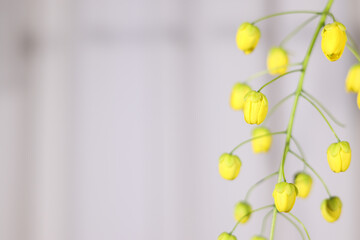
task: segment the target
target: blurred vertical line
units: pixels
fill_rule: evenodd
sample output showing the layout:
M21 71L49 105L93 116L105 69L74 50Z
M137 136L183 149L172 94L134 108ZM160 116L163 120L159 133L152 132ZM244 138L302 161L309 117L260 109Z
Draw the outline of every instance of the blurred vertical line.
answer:
M69 48L70 43L69 32L69 11L70 1L54 0L35 0L26 3L26 27L24 44L25 48L27 70L26 75L27 80L26 93L26 117L27 121L26 128L26 148L28 165L26 169L27 173L27 186L26 236L22 239L37 240L58 240L69 239L68 230L68 198L69 141L69 120L67 115L70 99L68 95L71 59Z

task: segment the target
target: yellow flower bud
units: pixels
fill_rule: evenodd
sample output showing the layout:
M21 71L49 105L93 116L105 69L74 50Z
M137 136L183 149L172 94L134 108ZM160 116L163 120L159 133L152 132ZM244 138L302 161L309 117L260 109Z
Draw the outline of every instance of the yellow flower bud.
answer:
M346 44L347 38L346 33L346 29L344 25L338 22L334 22L330 24L327 24L323 29L321 34L322 38L322 40L321 44L322 50L325 55L330 61L334 61L338 60L341 56L344 50Z
M237 238L233 235L230 234L226 232L223 232L223 233L219 235L218 240L237 240Z
M341 214L342 204L341 200L338 197L334 196L336 197L331 197L328 199L323 200L323 201L321 204L321 212L324 219L329 222L333 222L337 220L340 216Z
M295 185L291 183L284 182L280 182L275 185L275 188L273 192L273 196L275 204L276 207L279 212L290 212L293 207L294 206L297 194L297 189Z
M250 23L246 22L242 24L241 25L238 30L236 36L236 41L237 45L240 50L244 51L245 54L250 54L255 48L261 36L260 30L254 25Z
M327 157L328 163L332 171L337 172L335 173L343 172L347 170L350 164L351 160L351 151L349 143L345 141L341 141L341 142L331 144L328 148L327 151Z
M353 92L358 93L360 90L360 63L353 65L350 69L347 75L346 82L346 90L349 92Z
M252 132L252 136L253 138L258 137L260 138L254 139L250 142L252 142L252 146L254 153L257 153L266 152L270 149L272 142L272 136L270 135L271 133L267 128L263 127L256 127L258 128L254 128ZM263 137L261 137L263 135L267 135Z
M241 221L239 222L243 224L246 223L248 221L251 215L252 208L251 207L247 202L243 201L239 202L235 205L234 213L234 217L236 221Z
M250 239L253 240L267 240L265 237L261 236L254 236Z
M298 191L298 197L302 198L306 198L310 192L312 185L313 180L312 179L310 175L304 172L300 172L296 174L294 179L294 183Z
M275 75L279 74L280 75L286 73L289 61L287 52L282 48L280 47L274 47L270 49L270 50L267 57L267 68L270 74Z
M219 161L219 172L221 176L225 179L229 180L233 180L238 176L240 169L241 166L241 162L238 156L226 153L225 153L221 155Z
M244 106L244 99L245 95L252 89L246 84L242 83L236 83L233 87L231 94L230 101L230 106L235 110L242 110Z
M268 101L265 95L260 92L257 92L252 90L247 93L245 97L244 110L244 115L245 121L249 124L255 124L259 125L260 124L265 120L268 110Z

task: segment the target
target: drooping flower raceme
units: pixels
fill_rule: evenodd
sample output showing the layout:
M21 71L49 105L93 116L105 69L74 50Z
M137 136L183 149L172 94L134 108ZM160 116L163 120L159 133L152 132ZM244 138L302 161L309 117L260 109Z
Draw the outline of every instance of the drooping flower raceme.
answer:
M334 61L338 60L341 56L344 50L346 44L347 38L346 33L346 29L344 25L338 22L334 22L330 24L327 24L323 29L321 34L322 38L322 40L321 44L322 50L325 55L330 61Z
M335 196L333 197L328 198L330 199L325 199L321 204L321 212L324 219L329 222L333 222L337 220L340 216L341 214L342 204L341 199Z
M346 90L349 92L353 92L358 93L360 90L360 63L353 65L350 69L347 75L346 82Z
M269 72L271 75L275 75L279 74L280 75L286 73L289 60L287 52L282 48L280 47L274 47L270 49L270 50L267 57L267 68Z
M275 185L275 188L273 192L273 196L275 204L276 207L279 212L290 212L293 207L294 206L297 194L297 189L295 185L291 183L284 182L280 182Z
M347 170L350 164L351 160L351 149L349 143L345 141L341 141L341 142L331 144L328 148L327 151L327 157L328 163L332 171L337 172L335 173L343 172Z
M236 83L233 87L230 98L230 106L235 110L242 110L244 106L244 98L245 96L251 89L247 84L243 83Z
M239 157L238 156L226 153L225 153L221 155L219 159L219 172L222 177L227 180L234 180L238 175L242 164Z
M241 223L246 223L249 219L250 218L252 209L250 204L244 201L239 201L235 206L234 212L234 216L235 220L240 222Z
M230 234L226 232L222 232L224 233L220 234L217 240L237 240L237 238L233 235Z
M270 135L271 133L268 128L262 127L256 127L258 128L254 128L252 132L252 138L256 138L251 141L252 145L252 150L253 148L254 153L263 153L268 152L269 148L270 149L272 142L272 136ZM259 137L262 136L264 137Z
M254 25L250 23L246 22L242 24L241 25L238 30L236 36L236 41L237 45L240 50L244 51L245 54L250 54L255 48L261 36L260 30Z
M255 124L259 125L260 124L265 120L268 110L268 101L265 95L260 92L258 92L252 90L252 91L248 92L245 97L244 110L244 115L245 121L249 124Z
M297 188L298 192L298 197L302 198L306 198L309 194L311 189L313 180L312 179L310 175L304 172L300 172L296 174L294 179L294 183Z

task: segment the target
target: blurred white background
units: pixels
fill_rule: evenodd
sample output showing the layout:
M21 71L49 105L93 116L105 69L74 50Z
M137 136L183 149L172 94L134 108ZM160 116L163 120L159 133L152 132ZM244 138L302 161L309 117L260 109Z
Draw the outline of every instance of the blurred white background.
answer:
M251 127L244 123L242 113L232 111L228 104L230 91L234 83L264 69L267 50L277 44L308 15L291 15L279 17L259 23L262 37L256 50L248 57L238 50L235 43L236 30L240 24L271 13L289 10L322 10L327 1L245 0L210 1L198 0L128 0L31 0L0 0L0 240L34 240L203 239L215 239L222 231L230 231L235 223L232 212L235 203L243 198L248 188L259 179L277 169L283 151L284 136L277 136L269 155L254 155L249 144L236 151L243 163L239 177L231 183L220 178L217 168L219 156L250 136ZM347 173L335 174L330 171L326 159L326 149L335 139L323 120L307 103L301 99L295 121L294 133L302 145L309 162L318 170L328 184L332 193L341 197L343 204L343 211L340 221L330 224L321 218L319 206L327 194L315 176L314 189L308 199L297 201L293 211L306 225L313 239L357 239L360 233L357 220L360 213L360 208L357 200L360 195L359 176L360 113L356 105L356 96L345 93L344 81L349 68L356 60L346 49L340 61L330 63L323 55L317 40L305 81L305 89L317 97L346 125L345 129L334 127L341 138L350 142L353 152L353 161ZM359 16L360 3L355 0L335 0L332 10L338 20L345 24L357 42L360 43ZM316 20L286 45L293 63L301 61L309 44ZM298 74L293 74L264 89L271 106L295 89ZM276 182L272 179L255 190L249 200L255 208L272 203L271 193ZM239 226L235 233L238 239L248 239L260 231L264 211L254 214L249 224ZM290 113L291 100L268 121L271 131L285 130ZM301 239L292 226L278 217L276 239ZM303 165L289 155L285 171L289 179ZM255 80L252 86L256 89L271 78L267 76Z

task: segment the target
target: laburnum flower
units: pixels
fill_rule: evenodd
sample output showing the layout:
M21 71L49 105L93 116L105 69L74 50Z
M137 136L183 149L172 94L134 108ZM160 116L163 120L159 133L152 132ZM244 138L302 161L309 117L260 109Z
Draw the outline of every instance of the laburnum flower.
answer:
M267 58L267 68L269 72L271 75L275 75L279 74L280 75L286 73L289 61L288 55L286 51L283 48L279 47L272 47L269 52Z
M327 150L327 157L328 163L332 171L336 173L342 172L346 171L349 167L351 160L351 149L349 143L345 141L341 141L341 142L334 143L329 146Z
M324 219L329 222L333 222L337 220L340 216L341 214L342 204L341 199L335 196L333 197L328 198L330 199L325 199L321 204L321 212Z
M360 90L360 63L353 65L350 69L347 75L346 82L346 90L349 92L353 92L358 93Z
M224 232L218 236L218 240L237 240L237 238L233 235L226 232Z
M259 125L260 124L265 120L268 110L268 101L265 95L260 92L257 92L252 90L247 93L245 97L244 110L244 115L245 121L249 124L255 124Z
M234 217L236 221L238 221L243 224L247 222L249 219L251 215L251 211L252 211L251 205L244 201L240 201L235 205L234 212Z
M225 153L221 155L219 159L219 172L222 177L227 180L234 180L238 175L242 164L238 156L226 153Z
M258 128L254 128L252 132L252 138L256 138L251 141L252 145L252 150L253 148L254 153L259 153L266 152L270 149L272 142L272 138L271 133L268 128L262 127L256 127Z
M313 180L312 179L310 175L304 172L300 172L296 174L294 179L294 183L298 191L298 197L302 198L306 198L309 194L311 189Z
M273 195L274 200L275 204L276 207L279 212L290 212L293 207L294 206L297 194L297 189L295 185L291 183L284 182L280 182L275 185L275 188L272 195Z
M330 24L327 24L323 29L321 34L322 38L321 45L323 53L324 53L328 60L333 61L334 61L338 60L341 56L344 50L347 41L346 28L344 25L339 22L334 22Z
M250 54L255 48L261 36L260 30L254 25L250 23L246 22L242 24L239 26L236 36L236 41L237 45L240 50L244 51L245 54Z
M268 240L266 238L262 236L257 235L255 236L254 236L250 239L253 240Z
M230 106L235 110L242 110L244 106L244 98L245 96L251 89L247 84L243 83L236 83L233 87L230 98Z

